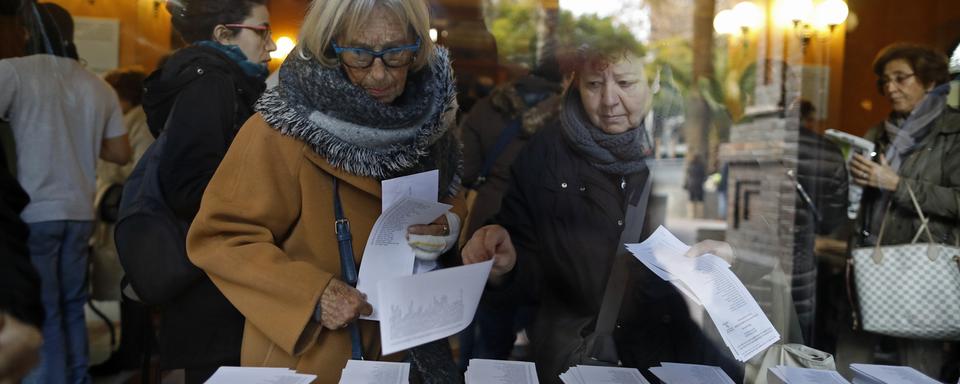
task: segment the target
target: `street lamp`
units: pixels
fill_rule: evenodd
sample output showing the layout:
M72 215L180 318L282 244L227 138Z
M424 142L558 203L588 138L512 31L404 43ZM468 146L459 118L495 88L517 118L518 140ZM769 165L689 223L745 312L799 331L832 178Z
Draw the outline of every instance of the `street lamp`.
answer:
M849 9L845 1L841 0L825 0L816 6L816 12L817 24L828 26L831 32L835 29L836 26L843 23L847 18L849 14Z
M781 0L776 3L774 14L775 18L781 27L785 27L791 25L796 27L803 23L809 22L812 17L815 8L812 0Z
M739 27L736 21L732 10L721 10L715 17L713 21L713 25L716 32L721 35L736 33Z
M270 53L271 58L281 60L285 59L288 55L294 48L296 44L292 38L285 36L281 36L276 40L275 44L277 48L276 50Z
M764 20L763 12L757 5L750 1L744 1L735 5L733 9L732 9L735 20L744 34L750 29L756 29L763 24Z

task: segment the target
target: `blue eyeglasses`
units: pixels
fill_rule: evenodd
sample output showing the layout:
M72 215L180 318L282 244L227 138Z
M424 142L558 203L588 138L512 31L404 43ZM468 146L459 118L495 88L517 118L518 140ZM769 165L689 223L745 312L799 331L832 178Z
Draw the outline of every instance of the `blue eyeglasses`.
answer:
M370 67L376 58L380 58L385 66L391 68L397 68L404 67L412 63L415 58L415 54L420 48L421 39L418 37L415 43L411 45L389 48L379 51L374 51L366 48L350 47L339 47L336 42L332 42L335 53L339 56L341 63L349 67L359 69L365 69Z

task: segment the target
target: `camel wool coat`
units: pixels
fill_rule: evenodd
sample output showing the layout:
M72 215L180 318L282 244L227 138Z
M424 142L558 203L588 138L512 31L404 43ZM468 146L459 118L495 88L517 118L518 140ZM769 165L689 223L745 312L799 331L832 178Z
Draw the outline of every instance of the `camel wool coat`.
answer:
M286 367L319 376L314 383L336 383L352 352L348 330L329 330L312 321L315 306L331 279L340 277L339 253L334 229L333 194L333 176L340 180L340 195L346 218L350 221L354 253L359 266L367 239L381 210L381 188L379 179L352 175L334 167L302 141L282 134L267 124L259 114L255 114L241 129L207 188L198 213L188 234L187 247L190 260L206 272L215 284L246 318L241 353L241 365L257 367ZM360 320L366 358L372 360L399 360L401 355L381 356L378 324ZM450 202L458 217L465 218L465 202L461 193Z

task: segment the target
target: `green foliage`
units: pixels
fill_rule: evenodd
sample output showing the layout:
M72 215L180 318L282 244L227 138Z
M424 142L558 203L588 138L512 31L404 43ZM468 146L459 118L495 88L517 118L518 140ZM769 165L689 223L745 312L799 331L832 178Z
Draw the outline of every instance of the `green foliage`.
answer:
M693 57L691 40L680 37L674 37L657 41L652 43L650 49L654 54L653 66L657 68L669 68L672 75L669 77L681 94L686 94L691 87L692 79Z
M539 20L538 2L534 0L520 0L516 1L500 0L488 5L487 12L487 24L497 43L497 51L501 62L521 63L531 66L535 63L537 36L537 24Z
M536 62L537 28L543 13L539 8L539 0L488 0L486 11L487 24L497 43L500 62L521 64L532 68ZM607 51L613 48L620 48L643 56L643 47L626 26L614 24L612 17L600 17L594 14L590 14L574 17L569 11L561 10L558 16L557 35L560 46L574 47L584 44L588 44L602 51Z

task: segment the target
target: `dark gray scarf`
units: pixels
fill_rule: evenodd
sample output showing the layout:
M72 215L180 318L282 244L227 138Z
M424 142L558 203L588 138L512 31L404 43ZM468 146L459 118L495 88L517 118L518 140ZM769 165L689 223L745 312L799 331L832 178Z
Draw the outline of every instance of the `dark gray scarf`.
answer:
M563 136L590 164L603 172L619 176L623 176L642 171L646 168L645 158L651 153L650 146L647 142L646 132L643 123L637 128L620 134L609 134L594 126L585 115L580 96L579 91L571 87L565 95L560 114Z
M294 52L281 66L278 86L264 93L255 108L270 125L284 134L306 142L332 165L352 174L382 180L434 169L440 169L440 188L442 197L454 195L459 187L461 171L461 152L459 143L450 129L455 123L457 106L454 79L447 51L438 47L436 60L422 70L409 74L404 93L389 105L383 104L352 83L339 68L325 68L315 60L302 57Z

